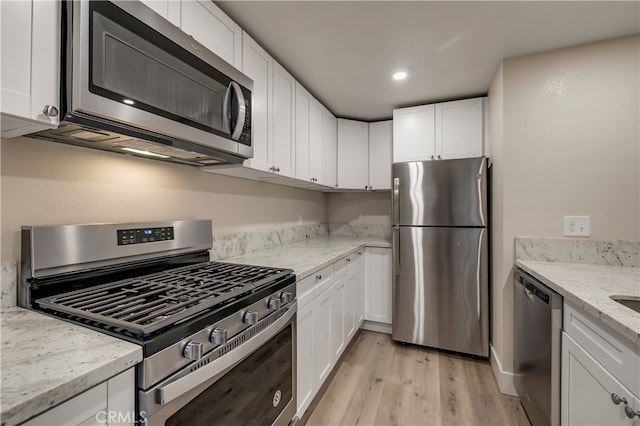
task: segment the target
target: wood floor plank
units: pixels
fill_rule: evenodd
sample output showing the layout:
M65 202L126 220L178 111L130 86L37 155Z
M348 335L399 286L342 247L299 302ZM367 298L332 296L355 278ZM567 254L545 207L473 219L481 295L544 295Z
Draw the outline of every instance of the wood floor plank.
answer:
M334 371L313 401L300 424L314 426L363 425L405 425L409 426L436 425L515 425L530 426L518 398L500 394L489 361L458 356L416 346L397 344L386 334L360 330L346 350Z

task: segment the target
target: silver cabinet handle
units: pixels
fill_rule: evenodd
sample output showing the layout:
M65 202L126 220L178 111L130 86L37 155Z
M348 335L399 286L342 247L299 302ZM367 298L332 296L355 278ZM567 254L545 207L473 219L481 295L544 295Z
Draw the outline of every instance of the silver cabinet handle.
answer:
M45 105L42 111L44 115L51 117L53 117L57 116L59 112L57 108L55 106L51 105Z
M616 405L620 405L618 404L623 403L626 405L628 404L626 398L622 397L621 397L615 393L613 393L611 394L611 398L612 402Z
M626 415L629 419L633 419L636 415L637 416L640 418L640 411L634 411L631 407L627 405L624 409Z
M280 172L280 168L278 166L275 170L278 172Z

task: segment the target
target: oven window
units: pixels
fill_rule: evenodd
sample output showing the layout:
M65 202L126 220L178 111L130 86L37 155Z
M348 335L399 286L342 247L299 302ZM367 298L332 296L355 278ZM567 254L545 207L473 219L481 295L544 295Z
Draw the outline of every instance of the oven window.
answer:
M289 325L259 349L239 364L168 419L165 423L166 426L188 425L193 426L231 425L271 425L292 398L293 392L292 354L293 346L293 326Z

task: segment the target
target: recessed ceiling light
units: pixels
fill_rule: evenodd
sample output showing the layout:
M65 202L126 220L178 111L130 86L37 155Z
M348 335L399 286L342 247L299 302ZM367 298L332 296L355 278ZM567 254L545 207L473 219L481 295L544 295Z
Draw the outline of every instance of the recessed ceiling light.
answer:
M149 151L126 147L122 147L121 149L127 151L138 154L142 155L155 157L162 158L171 158L168 156L155 153Z
M134 103L134 101L129 99L124 99L123 102L128 105L133 105Z
M408 74L404 71L398 71L392 75L392 78L395 80L402 80L406 78Z

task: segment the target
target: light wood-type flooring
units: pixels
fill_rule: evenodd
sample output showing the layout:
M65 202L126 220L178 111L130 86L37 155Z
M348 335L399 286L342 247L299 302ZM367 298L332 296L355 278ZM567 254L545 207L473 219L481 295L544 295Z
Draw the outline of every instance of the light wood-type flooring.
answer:
M414 346L394 343L390 335L360 330L351 343L307 411L300 424L308 426L357 425L530 425L518 398L500 394L488 361L454 355Z

